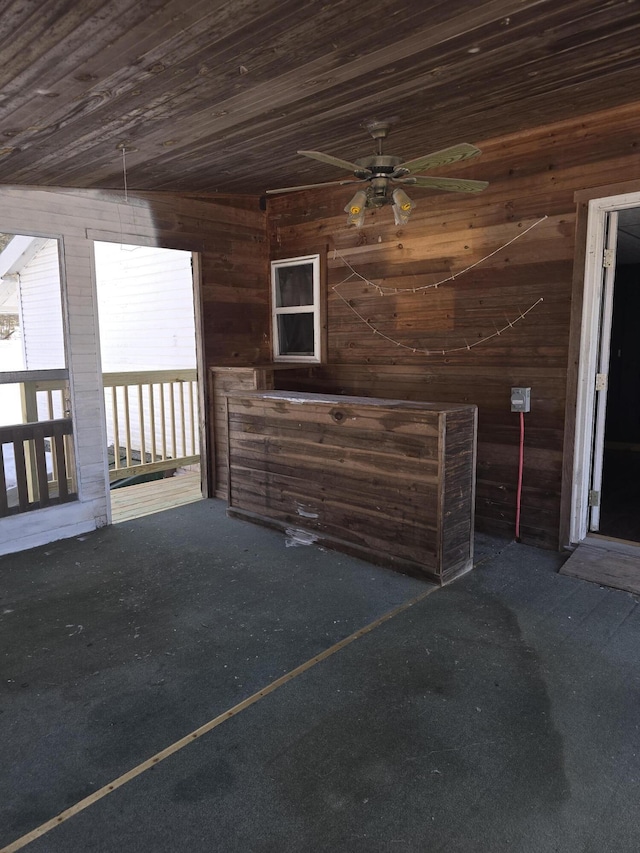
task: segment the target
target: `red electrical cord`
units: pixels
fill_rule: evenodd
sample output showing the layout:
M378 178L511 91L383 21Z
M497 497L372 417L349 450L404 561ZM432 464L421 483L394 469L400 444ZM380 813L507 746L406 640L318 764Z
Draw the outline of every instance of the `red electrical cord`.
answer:
M520 433L519 458L518 479L516 501L516 511L515 534L516 541L520 543L520 525L521 503L524 454L524 412L520 412Z

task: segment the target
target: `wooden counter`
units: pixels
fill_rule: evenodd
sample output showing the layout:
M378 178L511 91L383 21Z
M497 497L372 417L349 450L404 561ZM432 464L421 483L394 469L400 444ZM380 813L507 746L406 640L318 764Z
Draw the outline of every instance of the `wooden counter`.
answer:
M273 389L275 384L275 374L280 371L300 370L300 365L270 363L261 365L231 366L213 366L208 368L209 430L209 479L210 495L227 500L228 485L227 478L228 463L227 454L227 420L226 397L229 392L237 390L248 391Z
M229 514L285 530L292 540L316 542L410 574L443 584L472 567L477 407L278 391L254 392L235 391L227 394L228 486Z

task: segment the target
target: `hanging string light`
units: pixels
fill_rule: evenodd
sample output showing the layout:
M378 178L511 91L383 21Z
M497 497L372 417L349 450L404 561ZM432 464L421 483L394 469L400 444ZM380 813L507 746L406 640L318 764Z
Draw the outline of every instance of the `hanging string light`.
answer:
M512 320L506 318L506 324L499 329L495 323L496 331L470 344L465 342L464 346L459 346L449 349L441 349L429 350L405 344L382 332L357 310L345 296L338 289L356 277L366 285L375 289L379 295L425 292L430 289L436 289L441 285L454 281L466 273L475 268L512 244L549 217L545 215L511 239L479 260L460 271L432 284L410 288L392 288L379 285L359 273L339 251L334 248L334 260L339 259L350 270L350 274L331 288L334 292L358 319L362 321L373 333L400 348L405 349L417 354L432 355L447 355L451 353L469 350L494 338L499 336L522 320L544 300L542 296Z

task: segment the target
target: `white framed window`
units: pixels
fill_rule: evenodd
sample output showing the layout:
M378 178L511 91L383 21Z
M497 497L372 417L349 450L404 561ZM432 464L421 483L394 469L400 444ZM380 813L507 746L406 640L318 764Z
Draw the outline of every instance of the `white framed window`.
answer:
M273 261L271 265L271 280L273 331L273 356L275 361L321 362L320 263L320 254L305 256Z

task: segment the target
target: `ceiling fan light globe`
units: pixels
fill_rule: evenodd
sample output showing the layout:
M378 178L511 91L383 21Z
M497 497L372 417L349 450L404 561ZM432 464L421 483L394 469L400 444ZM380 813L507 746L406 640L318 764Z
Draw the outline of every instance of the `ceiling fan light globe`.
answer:
M405 210L401 209L397 204L393 204L392 209L393 209L395 225L397 226L409 224L408 223L411 212L411 209Z
M353 197L343 210L348 213L347 222L348 225L354 225L359 228L364 224L365 210L367 203L367 194L365 190L360 189L355 193Z
M415 204L406 193L403 189L398 187L394 189L392 195L395 209L396 206L400 211L408 216L415 206Z
M356 227L361 227L364 225L365 215L365 211L361 210L358 214L349 214L347 218L347 225L352 225Z
M358 216L365 208L367 201L367 193L363 190L358 190L344 209L350 216Z

